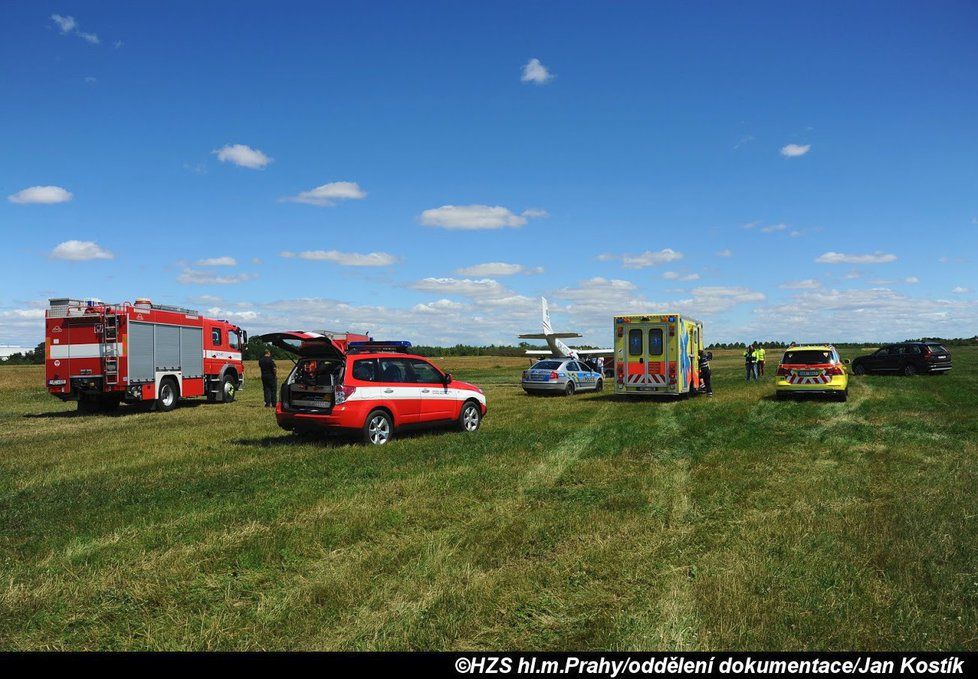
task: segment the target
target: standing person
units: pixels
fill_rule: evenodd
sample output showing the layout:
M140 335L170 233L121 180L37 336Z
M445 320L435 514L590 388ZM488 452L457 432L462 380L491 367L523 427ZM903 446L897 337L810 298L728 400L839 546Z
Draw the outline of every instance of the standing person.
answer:
M757 370L758 376L765 376L765 364L766 350L763 346L759 346L756 350L757 366Z
M599 356L597 359L597 365L598 371L604 377L604 366L605 360L603 356Z
M748 383L752 378L756 382L758 378L757 374L756 355L754 345L750 343L747 347L744 353L745 365L745 379Z
M712 372L709 361L712 357L712 352L706 351L701 351L699 357L699 373L702 386L708 396L713 396L712 383Z
M261 374L261 378L263 389L265 407L275 407L277 402L276 394L277 390L277 379L275 363L271 356L270 350L266 349L263 356L258 361Z

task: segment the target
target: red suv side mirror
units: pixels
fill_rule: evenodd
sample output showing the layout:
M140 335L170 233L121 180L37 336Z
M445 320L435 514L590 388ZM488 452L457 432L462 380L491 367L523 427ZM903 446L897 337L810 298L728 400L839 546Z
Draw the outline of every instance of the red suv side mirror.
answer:
M452 373L446 373L444 376L444 383L446 386L452 382L453 378L451 374Z

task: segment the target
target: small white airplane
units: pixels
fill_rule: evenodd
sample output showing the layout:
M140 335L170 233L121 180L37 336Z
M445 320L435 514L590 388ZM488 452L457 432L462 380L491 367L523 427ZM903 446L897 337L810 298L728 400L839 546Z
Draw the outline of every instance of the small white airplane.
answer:
M545 356L578 358L592 356L613 356L613 349L574 349L566 345L561 339L582 337L580 333L566 332L556 332L552 330L547 300L542 297L542 333L524 334L519 335L519 339L527 339L546 340L550 350L527 350L525 354L533 356Z

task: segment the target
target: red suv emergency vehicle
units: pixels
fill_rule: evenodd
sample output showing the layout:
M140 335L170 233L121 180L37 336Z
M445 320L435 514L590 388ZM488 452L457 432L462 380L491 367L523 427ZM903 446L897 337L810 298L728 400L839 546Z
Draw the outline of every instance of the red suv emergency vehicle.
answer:
M359 433L367 444L382 445L391 440L396 430L414 427L428 427L454 423L462 431L472 432L478 429L486 412L486 399L482 390L474 385L454 380L423 357L409 354L410 342L349 341L346 335L297 331L264 334L260 339L296 354L300 358L282 386L276 416L279 426L290 431L314 430Z

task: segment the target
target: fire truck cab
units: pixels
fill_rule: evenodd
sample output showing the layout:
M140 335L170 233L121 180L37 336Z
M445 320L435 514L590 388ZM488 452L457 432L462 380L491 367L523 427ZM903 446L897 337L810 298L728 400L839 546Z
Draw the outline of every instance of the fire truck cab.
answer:
M242 352L248 337L242 329L227 321L203 317L196 311L173 306L155 304L145 299L116 304L57 298L50 301L45 320L46 384L48 392L64 401L76 400L80 411L89 412L114 408L121 403L152 402L157 410L167 411L176 407L179 399L205 396L209 402L231 402L244 383Z
M679 314L647 314L614 316L615 360L615 393L622 395L654 395L658 394L677 395L694 394L700 391L699 359L703 349L703 323Z

